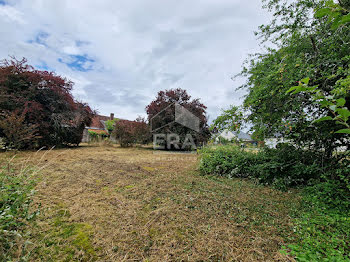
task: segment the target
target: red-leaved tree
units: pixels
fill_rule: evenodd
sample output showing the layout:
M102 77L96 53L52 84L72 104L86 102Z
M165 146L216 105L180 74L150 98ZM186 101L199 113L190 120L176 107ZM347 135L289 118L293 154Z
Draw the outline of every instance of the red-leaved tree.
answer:
M116 140L120 143L121 147L126 147L131 146L135 144L146 144L151 141L150 140L150 136L151 138L149 127L145 120L144 119L139 117L134 121L124 120L120 120L116 121L113 133L112 135L116 138Z
M201 103L199 99L192 99L185 89L177 88L158 92L156 99L151 102L146 108L148 119L152 126L153 133L171 134L172 133L177 134L181 138L180 141L183 141L185 136L189 134L191 135L197 145L208 140L210 134L207 121L206 111L207 107ZM199 120L199 132L190 129L180 124L174 123L174 108L171 106L176 103L180 105L196 116Z
M77 101L73 97L71 93L73 83L65 78L59 76L52 72L36 70L32 66L28 65L26 59L18 60L13 58L10 60L2 60L0 64L0 124L0 135L6 142L9 145L13 144L13 136L8 135L13 132L10 121L21 121L23 128L32 131L31 135L33 139L28 139L29 135L23 130L23 143L18 144L17 148L33 148L45 146L67 145L72 144L76 145L80 142L85 125L89 125L94 113L88 105ZM16 118L14 112L20 115ZM11 123L15 127L19 124ZM18 136L16 140L22 140Z

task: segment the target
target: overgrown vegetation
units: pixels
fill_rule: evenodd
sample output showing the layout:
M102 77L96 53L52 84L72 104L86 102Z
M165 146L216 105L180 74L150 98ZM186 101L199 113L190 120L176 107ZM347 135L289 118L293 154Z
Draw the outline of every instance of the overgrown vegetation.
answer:
M200 170L202 174L214 174L231 178L236 177L255 179L261 183L273 186L283 190L298 186L303 186L304 197L302 201L302 207L295 211L295 228L297 236L292 244L285 249L301 261L346 261L350 260L349 238L350 234L350 185L349 181L350 167L350 160L345 159L340 163L323 163L322 152L302 150L287 144L281 144L275 149L266 148L256 153L245 151L233 146L222 146L215 148L205 148L201 151Z
M350 162L349 158L350 142L350 83L349 79L350 45L350 1L316 0L263 0L264 7L274 14L270 24L260 26L258 35L263 42L268 42L270 47L263 53L253 55L246 64L240 75L247 77L247 82L242 86L247 92L242 108L232 107L224 111L213 123L213 130L229 129L234 130L241 127L244 123L249 123L254 137L259 140L278 136L283 138L289 142L275 149L264 149L255 154L228 147L203 150L200 167L202 173L229 176L251 177L265 184L270 184L285 190L295 186L304 186L303 208L296 211L296 233L299 237L285 250L301 261L350 261L349 241L350 229L349 213L350 195Z
M201 152L200 171L204 174L216 174L221 176L232 177L255 178L261 183L268 185L273 185L280 189L301 185L305 185L313 181L320 179L320 173L325 173L331 166L324 166L319 157L320 153L297 149L290 145L286 144L281 144L278 148L274 149L270 148L265 148L256 153L246 151L234 146L222 146L215 148L204 148Z
M269 24L260 26L260 30L256 33L262 40L272 42L274 48L267 48L264 53L256 54L246 65L241 74L248 78L247 83L241 87L248 91L243 107L249 112L248 120L253 126L253 130L258 138L262 139L273 136L278 133L289 139L301 147L322 150L325 158L331 158L334 152L340 147L345 147L349 151L349 131L337 132L349 125L350 107L349 57L350 43L350 6L348 1L340 1L336 3L331 0L297 0L293 1L275 0L264 0L265 6L273 15L273 21Z
M19 171L12 170L10 164L1 168L0 173L0 261L21 261L28 258L28 233L25 226L37 216L37 211L31 208L32 198L34 191L35 180L31 175L34 171L27 167Z
M88 133L90 137L90 141L93 142L97 142L102 140L103 139L108 138L108 134L103 130L102 132L98 132L91 130L89 130ZM99 129L98 131L100 131Z
M26 63L26 59L19 60L13 59L11 60L2 60L0 64L0 137L2 137L7 147L18 149L26 149L65 145L78 145L81 141L85 125L89 125L94 113L87 104L75 100L71 93L73 83L70 81L52 72L36 70L31 66Z
M197 154L178 153L155 154L150 150L141 148L99 147L92 145L84 145L78 148L53 150L50 154L29 152L20 152L18 162L29 157L35 162L39 159L46 163L50 163L45 169L36 188L34 204L41 203L40 215L30 227L30 248L31 254L28 261L118 261L129 260L162 261L166 258L182 261L205 261L209 258L213 261L272 261L276 259L287 260L286 256L279 254L279 248L287 243L282 239L293 236L293 227L289 213L298 203L298 196L293 192L284 192L259 185L251 181L210 176L199 176L196 170ZM8 153L2 153L1 158Z
M145 144L149 143L151 139L150 128L146 122L143 118L139 117L135 121L123 120L119 120L115 122L114 129L112 134L117 140L120 143L121 147L127 147L131 146L135 144Z
M295 211L295 220L294 220L296 236L294 243L290 244L283 248L283 252L291 253L298 261L350 261L350 212L349 208L350 204L350 195L346 192L341 191L337 182L330 181L326 181L312 186L306 187L303 191L303 195L302 206Z

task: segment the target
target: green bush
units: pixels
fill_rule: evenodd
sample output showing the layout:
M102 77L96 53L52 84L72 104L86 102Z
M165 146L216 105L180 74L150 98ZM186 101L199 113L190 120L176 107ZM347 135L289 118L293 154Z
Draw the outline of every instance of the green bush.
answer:
M31 197L34 192L33 190L34 186L34 180L28 177L27 175L30 170L23 170L27 172L14 173L7 167L0 170L0 261L13 261L13 259L24 256L25 250L24 231L26 223L31 220L36 216L36 212L30 212Z
M317 153L308 151L300 150L288 145L283 145L275 149L266 148L256 153L245 151L234 146L222 146L215 148L206 148L200 151L201 156L200 167L201 174L215 174L230 177L249 177L258 179L260 183L273 185L281 189L306 183L320 177L325 168L319 162Z
M288 144L280 144L276 149L265 148L255 153L243 150L235 146L219 146L215 148L205 148L200 151L201 159L199 168L202 174L211 174L229 177L246 177L255 178L261 183L268 185L272 185L280 189L302 185L310 185L320 181L333 181L331 185L337 188L333 193L345 194L345 192L350 192L349 176L350 170L350 160L346 159L339 163L336 159L329 159L327 163L322 157L322 152L318 152L298 149Z
M250 152L246 152L237 147L233 146L220 146L216 148L205 148L199 151L201 155L200 164L200 170L202 174L211 174L230 177L249 177L253 172L252 168L258 161L258 156L255 154Z
M256 163L253 169L253 175L262 183L267 184L271 184L278 188L283 189L294 186L305 184L316 179L319 179L321 174L325 171L325 166L320 163L321 158L317 152L297 149L290 145L286 144L280 144L277 148L273 149L269 148L265 148L258 153L259 163Z

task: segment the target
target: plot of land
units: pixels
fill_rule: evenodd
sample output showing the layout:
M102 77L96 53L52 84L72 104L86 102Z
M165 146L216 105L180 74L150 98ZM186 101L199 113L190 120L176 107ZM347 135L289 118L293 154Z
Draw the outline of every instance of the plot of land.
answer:
M253 181L199 176L197 169L198 155L155 152L149 149L135 148L125 149L114 147L83 146L76 149L64 149L35 153L26 152L18 154L16 164L31 156L30 163L48 164L41 172L34 204L41 204L41 212L31 230L32 251L30 260L35 261L277 261L291 261L279 252L286 239L292 236L292 224L289 215L291 211L298 203L295 193L281 192L268 187L256 185ZM2 154L2 159L9 155Z

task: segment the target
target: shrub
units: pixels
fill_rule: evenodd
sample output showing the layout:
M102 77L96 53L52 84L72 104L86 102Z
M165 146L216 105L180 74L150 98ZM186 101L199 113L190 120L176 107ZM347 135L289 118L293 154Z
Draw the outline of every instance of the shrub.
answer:
M135 125L131 122L133 121L123 120L118 120L115 126L114 133L114 134L116 138L119 142L122 148L123 147L127 147L133 145L135 142Z
M88 130L89 135L90 137L90 141L95 142L97 142L102 141L102 140L107 138L108 137L107 132L106 134L103 130L103 132L99 132L91 130ZM100 131L99 129L98 131Z
M137 143L141 144L145 144L149 142L150 140L150 133L149 128L147 124L143 119L139 118L135 121L124 120L120 120L116 122L113 134L115 137L119 142L121 146L122 147L126 147L131 146Z
M283 189L287 187L295 186L305 184L312 180L319 179L321 174L325 171L325 168L320 161L320 153L298 149L291 145L287 144L280 144L276 149L265 148L261 151L258 154L260 161L253 169L254 173L253 175L262 183L267 184L272 184L278 188Z
M258 161L258 156L253 153L244 151L237 147L233 146L220 146L216 148L205 148L200 151L201 156L200 165L200 169L201 173L206 174L214 174L223 176L234 177L250 177L253 171L252 168Z
M108 132L110 136L113 132L115 127L116 122L120 119L114 118L116 119L110 120L105 121L106 128L108 131Z
M201 155L200 169L203 174L216 174L231 177L250 177L258 179L262 184L269 184L281 189L285 189L288 187L306 184L316 179L320 179L322 174L326 171L326 166L322 165L319 160L318 153L294 148L293 146L287 145L282 145L275 149L265 148L257 153L244 151L234 146L222 146L212 149L204 149L200 151Z

